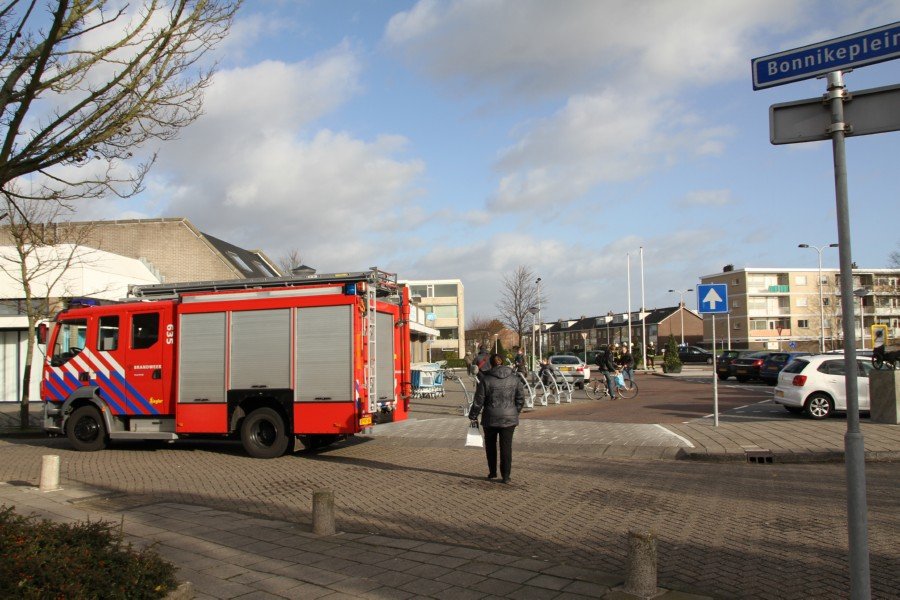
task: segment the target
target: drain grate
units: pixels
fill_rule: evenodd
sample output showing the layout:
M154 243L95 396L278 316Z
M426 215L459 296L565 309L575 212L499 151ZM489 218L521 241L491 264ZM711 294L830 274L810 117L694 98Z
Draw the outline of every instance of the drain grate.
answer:
M773 453L769 450L747 450L745 453L749 463L764 464L773 464L774 460Z

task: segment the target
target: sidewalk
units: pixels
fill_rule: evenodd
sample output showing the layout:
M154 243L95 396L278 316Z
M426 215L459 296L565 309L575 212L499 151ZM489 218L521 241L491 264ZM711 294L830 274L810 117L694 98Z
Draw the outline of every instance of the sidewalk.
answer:
M501 597L564 600L594 599L619 600L639 598L622 591L625 577L507 554L430 542L339 532L332 536L319 536L294 523L265 519L194 505L163 503L129 507L126 499L123 503L84 487L67 486L55 491L43 492L25 482L0 483L0 504L14 505L17 512L57 521L106 520L122 524L127 541L137 545L153 545L160 555L179 567L178 580L186 583L177 598L220 599L270 599L283 598L339 600L345 598L389 599L420 598L472 599ZM664 600L710 600L710 596L660 589L657 598Z

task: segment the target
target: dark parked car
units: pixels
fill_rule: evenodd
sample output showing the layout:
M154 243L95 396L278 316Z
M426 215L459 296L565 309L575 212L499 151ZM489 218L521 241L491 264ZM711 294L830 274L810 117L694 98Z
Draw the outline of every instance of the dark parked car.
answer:
M745 349L741 350L722 350L717 357L716 370L718 376L720 380L725 380L735 375L733 364L733 360L754 352L750 350Z
M783 368L797 357L810 355L806 352L773 352L761 365L759 371L759 376L761 380L770 385L776 385L778 381L778 375Z
M771 351L760 351L751 353L736 359L732 363L734 374L737 380L742 383L753 379L759 379L760 375L760 369L763 363L773 352Z
M693 346L682 346L678 350L679 357L682 363L698 363L713 364L713 354L710 352L701 348Z

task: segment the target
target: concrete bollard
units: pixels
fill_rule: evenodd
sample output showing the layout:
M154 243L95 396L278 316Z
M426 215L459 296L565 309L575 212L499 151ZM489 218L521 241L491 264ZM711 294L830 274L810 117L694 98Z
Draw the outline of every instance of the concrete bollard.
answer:
M313 494L313 507L312 511L313 533L324 536L334 535L336 532L335 524L334 501L334 494L332 490L316 490Z
M656 538L655 533L631 530L628 533L628 559L626 579L624 588L625 592L641 598L651 598L658 594L657 583L657 567Z
M39 488L42 492L54 491L59 489L59 472L60 460L58 455L42 455L42 464Z

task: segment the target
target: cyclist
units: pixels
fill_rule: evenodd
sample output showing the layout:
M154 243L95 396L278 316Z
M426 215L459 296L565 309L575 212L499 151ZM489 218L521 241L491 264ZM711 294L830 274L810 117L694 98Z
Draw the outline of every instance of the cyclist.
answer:
M616 363L614 346L612 344L608 344L604 352L597 357L597 365L606 378L607 391L611 399L616 398L616 383L614 378L618 372L618 366Z

